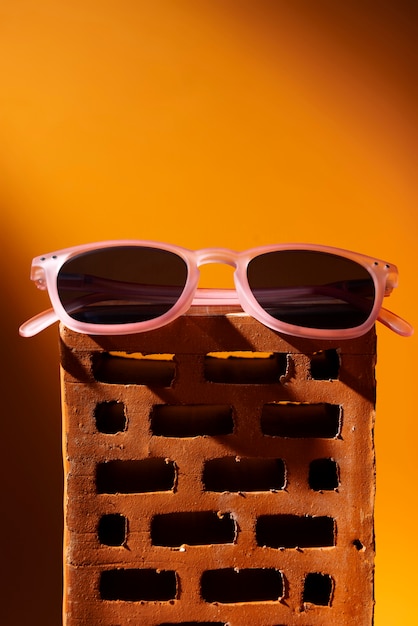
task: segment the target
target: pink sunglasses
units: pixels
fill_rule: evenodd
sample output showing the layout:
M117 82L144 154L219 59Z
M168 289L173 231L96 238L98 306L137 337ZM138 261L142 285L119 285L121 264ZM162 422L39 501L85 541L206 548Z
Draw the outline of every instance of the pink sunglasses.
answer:
M33 258L31 278L39 289L47 289L53 308L30 319L20 327L20 335L27 337L35 335L58 320L73 331L95 335L120 335L152 330L164 326L183 314L192 306L239 305L244 311L275 331L305 338L348 339L357 337L368 331L378 320L400 335L409 336L414 332L409 323L382 307L383 300L397 285L398 272L395 265L361 254L321 245L289 244L265 246L241 252L220 248L210 248L194 251L167 244L147 241L125 240L81 245ZM235 289L198 289L199 267L210 263L224 263L235 268Z

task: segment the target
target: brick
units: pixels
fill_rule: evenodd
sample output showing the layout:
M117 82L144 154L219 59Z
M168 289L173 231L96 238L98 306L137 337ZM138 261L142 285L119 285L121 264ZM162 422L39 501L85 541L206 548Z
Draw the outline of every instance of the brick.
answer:
M306 340L280 335L245 315L188 315L159 330L131 336L92 337L60 328L65 477L65 577L64 620L65 626L107 626L189 624L276 626L372 625L373 618L374 533L373 520L375 481L373 430L374 423L376 339L374 330L359 339L339 342Z

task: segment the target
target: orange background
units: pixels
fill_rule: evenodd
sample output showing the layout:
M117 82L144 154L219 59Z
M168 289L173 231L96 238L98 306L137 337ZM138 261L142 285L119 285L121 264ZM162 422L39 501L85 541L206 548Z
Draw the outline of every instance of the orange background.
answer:
M57 326L28 341L16 336L19 323L47 306L46 297L29 282L29 263L35 255L79 243L125 237L163 240L194 248L217 245L240 249L273 242L306 241L349 248L395 262L400 270L400 287L391 297L390 307L418 327L416 296L418 290L416 176L416 21L412 1L206 0L3 0L0 6L0 173L2 294L1 457L1 551L0 620L3 626L56 626L60 623L61 573L62 486ZM403 339L379 326L377 379L376 626L403 626L418 622L416 599L417 540L417 456L418 422L415 402L417 339ZM205 271L205 284L230 283L230 271Z

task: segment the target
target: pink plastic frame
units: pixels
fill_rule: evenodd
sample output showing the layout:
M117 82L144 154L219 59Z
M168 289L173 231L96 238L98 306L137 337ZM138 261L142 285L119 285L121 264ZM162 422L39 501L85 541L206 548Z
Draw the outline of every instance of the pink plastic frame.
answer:
M402 336L410 336L413 332L411 325L400 317L382 307L384 297L389 295L398 284L398 272L396 266L381 260L361 254L333 247L309 244L284 244L263 246L240 252L222 248L207 248L195 251L164 243L140 240L114 240L70 247L59 251L36 257L32 261L31 278L39 289L47 290L53 307L28 320L18 329L22 337L29 337L35 335L55 322L59 320L70 329L77 332L94 335L124 335L153 330L168 324L188 311L191 306L233 306L240 305L243 310L271 329L285 334L312 339L351 339L366 333L377 320ZM79 322L71 318L64 309L59 298L57 288L57 275L64 263L74 256L84 252L123 245L152 247L175 253L184 260L188 268L188 279L181 297L168 312L153 320L119 325L102 325ZM314 329L297 326L276 320L263 309L252 294L247 281L246 272L249 261L259 255L268 252L288 249L319 251L338 255L356 262L368 270L374 281L376 297L370 316L362 325L355 328L339 330ZM235 268L234 278L236 290L230 289L206 289L198 288L200 266L214 263L226 264Z

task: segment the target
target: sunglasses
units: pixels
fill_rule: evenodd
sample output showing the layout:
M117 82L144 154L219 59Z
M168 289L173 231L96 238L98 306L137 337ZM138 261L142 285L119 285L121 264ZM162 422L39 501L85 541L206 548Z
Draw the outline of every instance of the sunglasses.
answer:
M191 306L237 306L271 329L286 334L312 339L351 339L366 333L378 320L400 335L409 336L414 332L409 323L381 306L384 299L397 286L398 272L394 265L365 255L327 246L294 244L264 246L241 252L220 248L210 248L194 251L168 244L145 241L126 240L96 243L68 248L32 259L31 278L39 289L47 290L53 307L25 322L20 328L20 334L26 337L33 336L59 320L72 331L94 335L117 335L137 333L162 327L187 312ZM199 267L211 263L222 263L234 267L235 290L198 288Z

